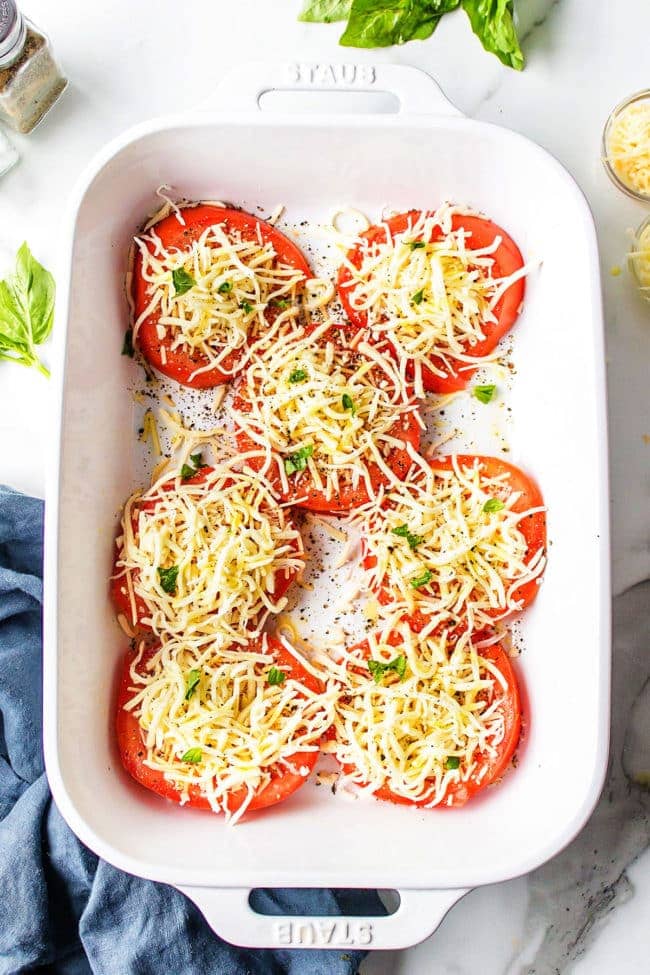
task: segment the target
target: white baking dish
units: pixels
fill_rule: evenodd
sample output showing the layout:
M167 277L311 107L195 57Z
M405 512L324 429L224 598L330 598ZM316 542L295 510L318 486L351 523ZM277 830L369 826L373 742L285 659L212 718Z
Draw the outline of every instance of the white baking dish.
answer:
M431 933L450 905L472 886L498 881L529 871L559 851L581 828L597 799L606 765L610 650L604 358L597 254L593 222L583 195L563 168L540 147L512 132L461 117L427 76L407 67L253 66L231 74L207 109L140 125L109 145L89 167L72 204L63 239L56 332L61 362L61 437L50 479L47 512L45 647L45 748L49 779L58 806L77 835L104 859L132 873L176 885L195 901L221 936L239 944L403 947ZM521 625L525 649L520 661L529 727L516 771L484 798L454 812L419 811L372 801L342 801L308 785L287 805L229 829L220 817L176 808L141 790L121 771L112 739L112 689L121 645L106 594L116 513L135 483L129 435L133 405L125 390L130 363L116 354L125 319L122 285L128 239L152 204L152 189L168 181L190 197L259 202L268 209L283 201L295 215L321 220L335 205L350 204L376 215L386 203L397 209L434 205L446 197L481 208L511 233L527 257L541 256L544 265L529 281L524 313L516 329L510 458L539 478L549 509L550 561L541 594ZM248 906L248 889L254 886L318 886L399 888L403 900L397 913L388 918L328 920L259 917ZM393 92L401 102L400 114L271 114L258 110L258 96L269 89L324 90Z

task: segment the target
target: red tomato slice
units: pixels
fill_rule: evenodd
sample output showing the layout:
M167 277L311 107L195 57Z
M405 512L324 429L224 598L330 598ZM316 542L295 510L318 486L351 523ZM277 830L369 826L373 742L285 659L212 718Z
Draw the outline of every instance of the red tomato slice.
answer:
M132 610L126 578L117 564L121 556L121 550L116 547L113 573L110 583L110 594L117 613L123 614L131 626L138 632L151 632L151 627L143 620L150 616L150 610L145 601L138 594L134 593L136 619L133 620ZM283 570L274 573L274 586L272 594L277 601L284 596L298 574L297 570ZM139 511L153 511L156 506L156 501L148 501L140 504L136 503L132 510L132 519L133 531L137 534L138 516ZM183 481L184 485L200 484L204 482L215 469L207 466L200 469L196 475ZM175 482L171 479L161 490L173 490ZM289 524L292 524L290 514L286 511L285 516ZM136 569L133 573L134 580L139 574ZM295 551L299 553L299 546L296 541ZM255 625L256 621L251 621L251 626ZM232 482L226 481L225 486Z
M523 258L516 244L502 228L485 218L469 215L453 215L452 220L452 230L463 229L471 234L469 244L476 249L490 246L498 235L502 242L492 256L494 261L492 272L493 277L507 277L523 266ZM479 358L489 354L512 327L517 319L524 296L525 284L523 278L511 284L494 307L496 322L485 322L484 327L485 339L473 346L467 346L465 352L468 356ZM431 357L435 365L446 372L445 376L439 376L426 367L422 368L423 385L427 390L438 393L447 393L465 388L476 369L467 369L467 363L457 363L463 371L448 372L445 363L436 357ZM383 224L373 226L359 236L371 243L384 243L386 239L386 224L392 236L403 233L413 226L422 215L422 211L413 210L392 217ZM339 270L337 283L339 298L350 321L359 328L367 326L367 313L354 308L349 300L352 278L349 268L344 265ZM348 253L347 258L357 269L363 262L362 246L358 245ZM439 227L431 236L430 242L442 239L442 232Z
M133 661L133 651L128 651L123 664L117 700L116 729L119 754L124 768L138 782L146 788L171 801L181 803L181 794L164 776L162 772L152 769L145 765L146 751L143 740L143 733L137 718L130 712L124 710L124 705L132 698L130 668ZM292 772L283 766L271 769L271 780L255 794L247 808L247 812L261 809L285 800L305 783L308 777ZM270 636L267 640L267 651L274 664L286 674L287 678L296 680L315 693L324 691L321 682L314 678L277 639ZM296 768L307 767L311 772L318 758L318 751L297 751L288 759ZM208 801L197 787L190 787L187 805L194 808L211 809ZM242 787L229 795L227 805L230 813L236 812L247 797L247 790ZM154 647L144 653L139 665L140 673L158 648ZM261 638L251 644L250 649L259 653L263 645Z
M490 706L496 700L504 720L504 737L496 747L494 754L476 752L476 768L466 782L450 783L440 803L431 809L459 808L477 793L500 778L507 770L519 742L521 731L521 702L518 684L510 658L499 643L480 650L480 656L493 662L503 677L506 685L505 691L496 679L491 689L483 695ZM425 807L431 798L408 799L393 792L385 783L373 793L376 798L398 804ZM368 641L363 641L352 648L351 652L358 651L365 657L370 657L371 653ZM385 641L395 647L401 646L403 641L399 633L394 630ZM354 766L343 765L342 769L347 775L354 771Z
M253 240L271 244L276 253L278 261L301 271L306 279L312 276L310 267L300 249L271 224L243 211L206 204L199 204L182 210L185 226L172 214L158 222L153 229L166 248L187 249L209 226L222 223L226 232L235 231L246 241ZM223 361L225 372L216 367L192 377L193 372L208 362L207 358L198 354L191 355L185 348L172 349L169 343L158 339L157 326L160 315L156 309L140 324L136 343L146 360L161 373L185 385L195 388L206 388L229 382L236 371L237 362L243 357L244 349L233 350ZM148 283L142 278L142 255L137 249L133 269L132 290L135 320L145 311L151 298ZM270 308L264 314L270 324L280 312ZM166 355L164 362L161 350L164 346Z
M509 510L523 512L533 508L543 507L544 503L542 495L536 483L519 468L499 458L487 456L469 455L456 455L460 468L472 466L477 459L486 478L493 478L508 474L508 479L498 493L501 500L506 501L512 493L521 494ZM527 543L527 550L523 562L528 565L541 548L546 549L546 514L542 511L530 515L520 521L518 526ZM514 589L513 599L520 601L522 609L531 604L537 595L541 576ZM430 462L432 469L442 471L453 470L452 459L439 455ZM389 585L381 585L376 595L380 602L385 606L394 600ZM426 615L417 612L410 617L410 624L416 631L422 629L427 621ZM366 551L362 560L363 567L370 570L376 563L376 558ZM451 631L450 637L458 638L467 627L461 623ZM501 611L494 609L493 616L501 616Z
M289 487L286 491L282 489L280 475L276 466L267 476L276 489L282 501L292 503L303 509L330 514L345 514L371 499L365 484L360 483L357 487L343 486L337 495L328 499L324 491L316 489L308 472L294 473L289 479ZM397 419L390 433L405 444L403 448L394 448L385 459L388 467L401 481L406 476L413 462L406 447L409 442L415 451L419 449L421 430L416 413L411 411ZM259 451L259 447L241 427L235 434L240 453ZM338 343L347 343L353 334L349 328L334 326L325 337ZM369 463L368 468L370 481L374 491L388 480L375 463ZM244 413L250 413L250 403L244 394L241 382L235 392L234 409ZM266 461L262 458L251 458L247 462L252 469L261 471ZM314 325L307 332L314 331Z

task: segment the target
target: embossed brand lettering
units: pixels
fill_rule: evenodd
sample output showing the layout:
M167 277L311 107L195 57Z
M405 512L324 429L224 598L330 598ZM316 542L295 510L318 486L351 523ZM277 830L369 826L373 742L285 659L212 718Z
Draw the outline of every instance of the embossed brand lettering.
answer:
M370 65L346 64L313 64L296 62L288 65L288 78L291 83L298 84L313 85L319 87L357 86L361 88L375 84L376 74L374 66Z
M275 943L282 945L311 946L317 945L360 946L366 946L371 944L373 940L373 929L371 924L366 922L347 922L325 919L306 922L302 921L289 921L275 922L273 930Z

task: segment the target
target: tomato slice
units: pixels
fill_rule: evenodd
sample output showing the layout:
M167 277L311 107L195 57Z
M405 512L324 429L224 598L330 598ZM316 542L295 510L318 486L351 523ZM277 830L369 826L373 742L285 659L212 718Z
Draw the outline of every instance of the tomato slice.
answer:
M365 483L361 482L355 487L350 484L342 485L338 493L328 498L324 490L319 490L314 484L308 471L294 473L289 479L288 489L283 489L278 465L281 461L275 461L267 476L277 492L282 502L288 502L306 510L336 515L345 514L369 501L371 496ZM394 447L385 458L386 465L398 479L403 480L412 466L412 460L407 448L408 443L417 452L420 443L421 429L417 413L412 410L403 413L396 420L390 432L395 439L403 441L404 447ZM322 340L331 340L345 348L355 333L353 329L334 325ZM243 429L239 428L236 433L236 440L240 453L259 451L259 447ZM251 413L251 405L240 382L236 389L233 405L235 410L245 414ZM375 491L388 480L376 463L370 462L367 467L372 490ZM247 464L254 470L261 470L265 465L265 458L254 457L247 460ZM306 333L313 332L316 326L312 326Z
M113 571L110 583L110 595L118 616L122 614L136 632L151 632L151 626L143 620L150 616L150 609L144 599L134 591L134 597L136 618L134 621L128 586L122 569L117 564L123 552L116 544ZM281 599L286 593L298 574L298 570L283 569L274 573L272 594L276 600ZM137 534L138 516L140 511L154 511L157 501L148 501L135 504L132 510L132 523L134 534ZM206 481L215 469L207 466L199 469L196 475L183 481L184 485L200 484ZM175 480L170 480L160 490L173 491L175 486ZM286 511L285 516L288 523L292 525L290 514ZM140 573L135 569L132 574L133 581ZM297 541L294 547L296 552L301 551ZM254 627L257 621L252 620L250 626ZM233 482L226 480L225 486Z
M223 225L226 232L235 231L244 241L261 241L273 245L278 262L297 268L308 280L312 275L310 267L300 249L272 225L244 211L207 204L200 204L182 209L184 227L173 213L159 221L153 228L167 250L173 248L185 250L198 239L205 230L216 224ZM244 357L244 348L234 350L223 360L224 370L215 367L193 376L196 370L207 364L207 358L197 353L192 354L185 348L172 349L168 341L161 341L156 330L160 314L157 308L140 324L136 343L146 360L159 372L185 385L195 388L208 388L231 381L237 370L237 363ZM148 284L142 276L142 255L137 248L133 266L132 289L135 321L145 312L151 298ZM269 307L264 315L270 325L280 312ZM153 252L153 245L148 245L148 249Z
M137 718L131 712L124 710L124 706L133 696L130 670L135 654L129 649L123 662L117 699L116 730L119 754L124 768L141 785L163 797L177 803L181 803L181 793L164 776L162 772L150 768L145 764L146 754L142 729ZM308 775L301 775L283 766L271 769L271 780L254 795L246 812L262 809L286 800L307 781ZM267 637L267 651L275 665L285 673L287 678L296 680L313 693L320 693L324 690L321 682L308 672L280 641L272 637ZM297 751L286 760L297 768L305 767L312 771L318 757L318 751ZM189 807L212 810L208 800L198 787L192 786L189 790L189 798L185 804ZM228 795L227 808L230 813L235 813L247 798L247 790L243 787ZM147 663L159 648L154 647L144 652L138 666L139 672L144 672ZM249 649L255 652L262 652L263 642L261 638L252 642Z
M488 219L477 216L457 214L452 217L452 230L462 229L471 234L469 242L473 249L489 247L499 235L501 242L492 256L494 263L492 269L493 278L507 277L524 266L522 255L512 238L500 227ZM524 279L520 278L507 289L494 307L495 322L485 322L483 328L485 339L475 345L465 347L465 355L478 358L488 355L514 324L519 314L525 291ZM446 393L464 389L477 369L467 369L467 363L457 363L463 370L449 371L442 359L432 356L432 362L446 374L441 377L426 367L422 367L423 388L436 393ZM383 224L375 225L359 235L371 244L386 242L386 225L392 236L404 233L420 219L423 211L413 210L392 217ZM350 301L350 291L353 284L352 275L348 267L344 265L339 269L337 281L339 298L351 323L360 329L367 326L367 313L354 308ZM359 269L363 262L363 246L357 245L347 254L347 260ZM429 242L435 242L444 236L438 227L432 234Z
M497 457L477 455L457 455L457 463L462 468L473 466L477 460L480 464L480 469L486 478L496 478L507 474L508 478L503 483L503 487L496 492L504 503L512 494L520 494L509 510L520 513L531 509L543 507L544 503L541 492L534 480L517 467ZM546 516L544 511L538 511L519 521L518 527L527 542L527 550L523 560L528 566L541 549L546 549ZM514 589L512 599L521 603L522 610L533 602L539 590L540 576ZM453 471L451 457L437 456L429 463L433 470ZM394 601L389 584L380 585L375 595L384 606ZM412 629L421 630L427 623L427 616L419 611L409 617ZM376 564L376 558L368 552L362 541L362 564L365 569L372 569ZM450 638L457 639L467 626L461 622L450 631ZM503 618L501 610L495 609L491 615ZM424 588L423 593L432 590Z
M503 738L494 748L494 755L487 751L475 753L476 766L466 781L450 782L439 803L431 809L445 809L461 807L477 793L496 781L506 772L518 745L521 733L521 701L517 679L511 661L503 647L499 643L480 649L480 656L492 662L503 676L505 688L495 679L490 690L481 693L488 706L495 704L503 716L504 726ZM410 799L393 792L388 784L384 783L372 794L378 799L398 804L424 807L431 801L429 797ZM356 645L350 652L368 659L371 655L370 643L366 640ZM383 640L396 648L403 646L403 639L396 630ZM353 765L342 765L342 771L349 775L356 770ZM369 674L368 681L374 680Z

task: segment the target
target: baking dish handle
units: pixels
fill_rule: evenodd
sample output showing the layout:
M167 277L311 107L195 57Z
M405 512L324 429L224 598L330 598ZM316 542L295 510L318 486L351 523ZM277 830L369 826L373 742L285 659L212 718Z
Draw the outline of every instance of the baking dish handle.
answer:
M425 939L436 929L452 906L467 893L469 889L427 890L399 890L400 902L398 909L391 915L374 917L261 915L254 911L249 904L250 889L246 888L213 888L180 886L179 890L195 903L212 929L227 942L249 948L378 949L399 949L409 947Z
M447 99L438 85L427 73L411 66L394 64L318 63L302 62L251 62L233 67L210 95L199 107L203 109L215 109L239 112L254 112L260 110L260 97L268 92L328 92L389 93L399 100L399 112L405 114L423 114L439 116L462 116L461 112Z

